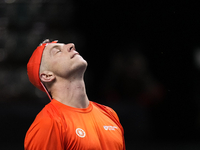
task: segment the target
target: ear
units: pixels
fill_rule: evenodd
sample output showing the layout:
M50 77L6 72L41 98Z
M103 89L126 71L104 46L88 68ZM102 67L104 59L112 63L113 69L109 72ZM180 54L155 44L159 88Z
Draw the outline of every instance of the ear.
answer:
M53 72L47 71L43 71L40 75L40 77L41 81L47 83L53 81L55 78L55 74L54 76Z

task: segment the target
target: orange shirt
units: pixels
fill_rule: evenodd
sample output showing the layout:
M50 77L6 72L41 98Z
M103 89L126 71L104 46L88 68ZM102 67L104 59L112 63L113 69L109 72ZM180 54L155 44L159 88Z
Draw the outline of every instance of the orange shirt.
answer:
M46 105L43 109L37 116L27 132L24 143L25 150L87 150L125 150L124 133L123 129L119 121L117 114L110 108L106 106L102 105L96 103L91 101L88 107L84 109L75 108L65 105L54 99L50 103Z

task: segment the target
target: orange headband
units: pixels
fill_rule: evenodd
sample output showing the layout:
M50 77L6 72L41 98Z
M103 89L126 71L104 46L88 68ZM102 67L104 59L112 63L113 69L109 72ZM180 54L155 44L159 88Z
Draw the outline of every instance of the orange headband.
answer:
M43 52L45 48L49 43L43 43L43 44L37 47L30 58L28 63L27 66L27 73L30 81L34 86L43 91L46 92L49 98L52 99L49 93L46 88L41 81L40 78L39 72L40 68L41 61ZM52 43L57 43L57 41L52 41L54 42L49 42Z

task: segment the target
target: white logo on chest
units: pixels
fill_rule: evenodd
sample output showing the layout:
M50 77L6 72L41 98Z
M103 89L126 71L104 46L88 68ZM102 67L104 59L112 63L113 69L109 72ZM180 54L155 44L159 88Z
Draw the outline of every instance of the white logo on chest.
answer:
M118 128L115 126L103 126L105 130L114 130Z
M79 137L84 138L86 135L85 131L82 129L81 128L77 128L76 131L76 133Z

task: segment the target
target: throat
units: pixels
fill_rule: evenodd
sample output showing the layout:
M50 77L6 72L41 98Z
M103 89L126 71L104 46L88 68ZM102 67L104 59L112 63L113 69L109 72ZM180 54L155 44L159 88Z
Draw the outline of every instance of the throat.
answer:
M89 104L89 101L86 92L84 82L74 83L71 82L69 85L69 83L61 86L52 92L52 94L53 98L57 100L66 105L77 108L87 108Z

